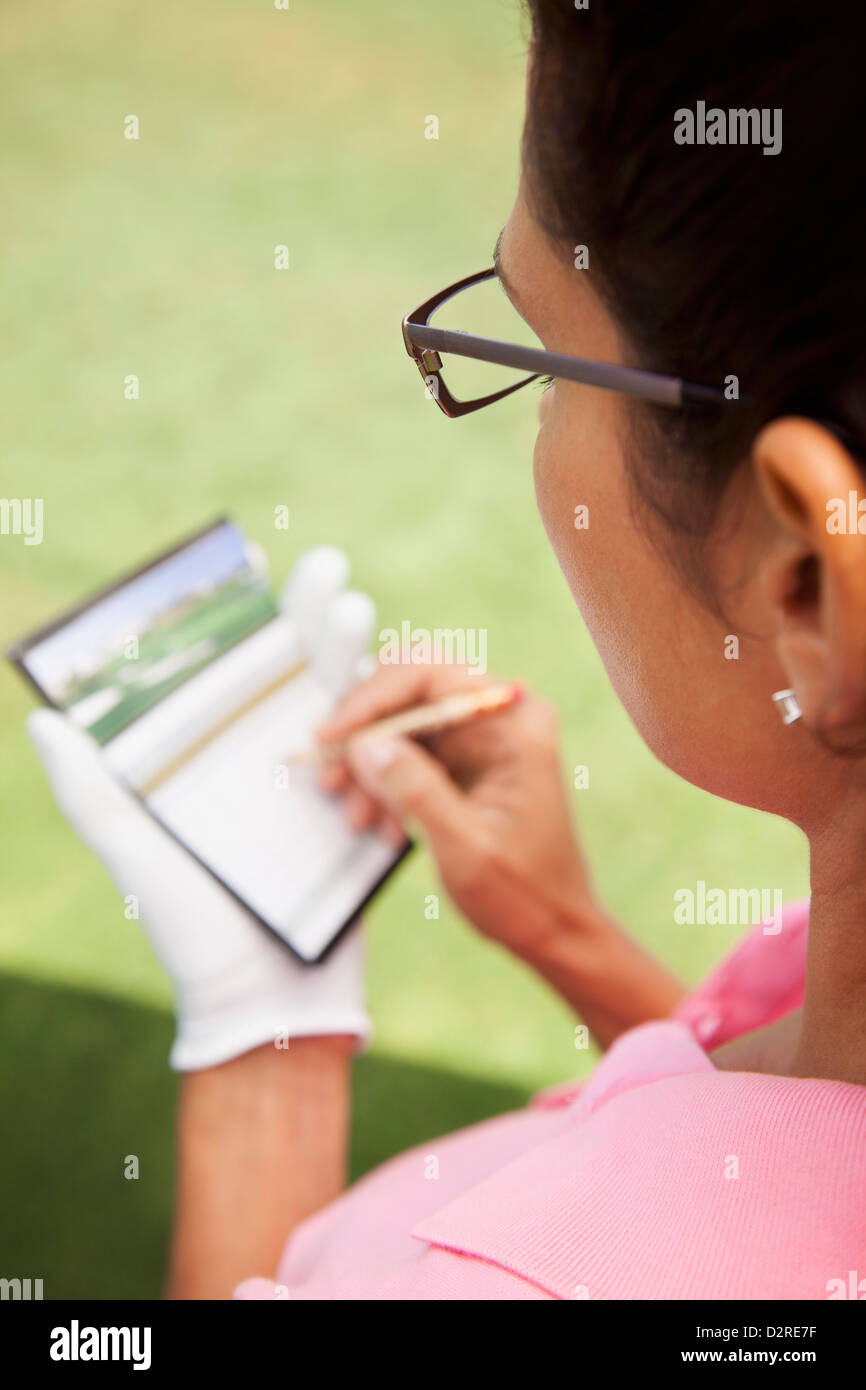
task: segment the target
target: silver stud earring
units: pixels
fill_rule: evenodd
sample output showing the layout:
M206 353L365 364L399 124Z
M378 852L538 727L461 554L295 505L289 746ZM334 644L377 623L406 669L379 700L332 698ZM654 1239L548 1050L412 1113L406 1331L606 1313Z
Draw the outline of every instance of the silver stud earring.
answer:
M772 698L779 710L783 723L788 726L801 718L802 712L795 693L793 689L785 689L773 693Z

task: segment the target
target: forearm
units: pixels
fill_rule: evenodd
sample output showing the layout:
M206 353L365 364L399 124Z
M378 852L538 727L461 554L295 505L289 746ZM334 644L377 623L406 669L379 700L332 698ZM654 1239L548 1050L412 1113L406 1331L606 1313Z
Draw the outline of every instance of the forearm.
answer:
M614 920L600 914L588 920L568 921L547 937L543 956L532 963L539 972L566 1000L586 1024L600 1047L605 1050L620 1033L641 1023L669 1016L686 993L685 986L661 963L630 938Z
M178 1107L178 1147L174 1229L166 1296L175 1299L224 1299L246 1277L275 1274L278 1259L289 1232L301 1221L338 1195L345 1185L353 1037L293 1038L287 1050L268 1045L252 1050L223 1065L187 1074L182 1080Z

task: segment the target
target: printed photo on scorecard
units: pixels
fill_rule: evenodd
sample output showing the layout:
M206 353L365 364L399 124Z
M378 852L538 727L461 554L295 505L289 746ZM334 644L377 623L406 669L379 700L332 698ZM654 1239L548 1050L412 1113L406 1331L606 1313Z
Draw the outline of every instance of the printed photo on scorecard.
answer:
M98 742L108 766L159 823L241 903L307 964L319 962L410 847L395 847L376 830L360 833L348 828L338 804L318 788L315 767L300 764L296 755L314 742L316 729L335 704L335 690L310 658L310 635L303 622L278 604L263 555L233 522L224 518L11 647L7 655L49 705L60 710Z

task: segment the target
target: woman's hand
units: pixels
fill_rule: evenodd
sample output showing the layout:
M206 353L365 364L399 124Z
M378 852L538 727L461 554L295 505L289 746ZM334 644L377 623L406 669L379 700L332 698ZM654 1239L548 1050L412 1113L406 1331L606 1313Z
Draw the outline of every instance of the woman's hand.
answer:
M603 1044L627 1025L668 1014L683 992L673 980L625 938L599 904L577 841L563 773L556 713L546 701L527 692L519 702L504 711L442 731L421 741L372 734L356 738L346 760L322 764L321 785L346 797L348 818L358 829L382 819L392 834L411 821L419 825L436 861L442 881L457 907L480 931L535 967L582 1012ZM461 691L476 691L489 679L457 666L409 665L380 666L370 680L352 690L318 734L323 744L352 738L369 723L403 709Z
M143 925L175 989L178 1029L171 1055L172 1066L185 1071L214 1066L278 1038L285 1049L290 1038L337 1035L367 1038L371 1030L364 1004L362 938L355 927L320 966L305 967L219 885L116 778L93 739L57 711L41 710L31 715L27 727L61 811L110 873L122 895L135 897ZM301 557L284 592L283 613L275 620L301 632L309 661L337 696L354 680L374 621L373 603L343 591L349 564L341 552L324 548Z
M591 918L598 912L576 840L562 773L555 712L547 702L528 692L507 710L447 729L420 741L394 737L358 739L348 762L322 765L321 782L326 789L342 791L347 797L347 813L354 826L365 829L386 813L393 822L418 822L436 860L443 884L458 907L480 931L529 960L545 954L550 936L581 911ZM403 709L464 691L475 693L490 680L457 666L381 665L371 679L350 693L319 732L321 742L349 738L370 722Z

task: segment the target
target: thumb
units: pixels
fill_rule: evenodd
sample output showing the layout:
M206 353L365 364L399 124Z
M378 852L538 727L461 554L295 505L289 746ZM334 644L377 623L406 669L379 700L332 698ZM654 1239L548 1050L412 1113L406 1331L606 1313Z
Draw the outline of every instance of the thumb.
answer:
M134 835L151 843L162 836L156 825L114 776L104 761L101 750L92 737L57 711L42 709L32 712L27 721L27 732L44 768L57 805L84 842L101 858L106 859L113 847Z
M393 736L374 737L357 737L347 755L360 784L400 820L411 819L417 821L426 833L435 852L446 850L449 844L466 836L471 827L471 815L466 799L439 762L414 741Z

